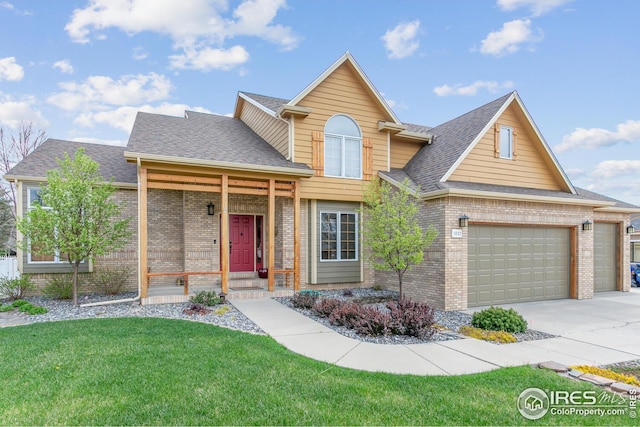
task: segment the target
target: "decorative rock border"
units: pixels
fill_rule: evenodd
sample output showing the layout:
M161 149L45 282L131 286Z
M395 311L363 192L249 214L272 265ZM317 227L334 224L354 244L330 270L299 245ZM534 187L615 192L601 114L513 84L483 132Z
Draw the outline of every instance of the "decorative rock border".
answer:
M593 374L583 373L582 371L571 369L567 366L553 361L540 362L536 367L553 371L565 377L588 382L614 392L630 395L635 393L636 396L640 396L640 387L633 386L625 383L617 382L614 380Z

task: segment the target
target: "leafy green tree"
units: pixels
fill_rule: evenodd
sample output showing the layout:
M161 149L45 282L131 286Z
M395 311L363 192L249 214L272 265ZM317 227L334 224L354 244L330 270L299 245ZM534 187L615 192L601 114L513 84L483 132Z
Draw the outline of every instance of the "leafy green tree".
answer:
M366 217L363 227L363 234L370 249L366 256L372 261L376 269L387 271L393 271L398 275L400 298L403 298L403 276L406 271L423 260L424 252L432 243L438 234L432 224L425 231L419 224L416 215L419 210L419 200L412 194L407 179L396 188L386 182L376 178L366 188L364 192L364 210Z
M85 151L81 148L76 151L73 161L66 152L64 159L58 161L59 168L51 170L47 173L47 184L41 190L41 204L37 205L20 219L17 225L24 239L18 244L24 249L40 255L50 255L56 253L72 265L73 272L73 303L77 306L78 272L81 263L120 248L126 243L131 234L129 227L129 218L122 219L120 206L110 198L116 189L111 182L105 183L99 172L99 164L83 153Z

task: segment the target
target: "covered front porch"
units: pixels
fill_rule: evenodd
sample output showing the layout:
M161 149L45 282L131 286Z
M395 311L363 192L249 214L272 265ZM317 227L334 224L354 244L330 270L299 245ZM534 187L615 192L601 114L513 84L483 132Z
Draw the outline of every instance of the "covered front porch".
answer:
M138 162L138 214L139 276L142 304L186 302L189 297L202 290L222 293L229 299L290 295L300 287L300 206L299 177L281 174L234 171L201 167Z

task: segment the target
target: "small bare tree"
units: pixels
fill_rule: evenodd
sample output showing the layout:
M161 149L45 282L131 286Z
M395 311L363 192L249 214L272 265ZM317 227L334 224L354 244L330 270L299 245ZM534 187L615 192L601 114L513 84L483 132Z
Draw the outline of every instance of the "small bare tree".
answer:
M42 129L35 130L33 122L22 121L14 128L10 128L0 127L0 174L2 177L13 167L33 151L46 140L46 131ZM0 182L2 189L2 197L6 199L12 207L15 207L17 195L15 185L2 179ZM15 212L14 208L11 212Z

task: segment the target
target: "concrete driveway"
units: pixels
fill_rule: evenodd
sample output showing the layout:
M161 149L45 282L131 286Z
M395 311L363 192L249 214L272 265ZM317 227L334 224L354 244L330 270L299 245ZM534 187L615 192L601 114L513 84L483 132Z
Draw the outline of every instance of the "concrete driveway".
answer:
M598 364L612 363L623 360L640 359L640 288L632 288L630 292L609 292L596 294L592 300L575 300L571 299L500 305L504 308L513 308L527 320L530 328L556 335L557 338L528 342L526 346L549 351L560 351L564 354ZM487 307L478 307L466 312L471 313Z

